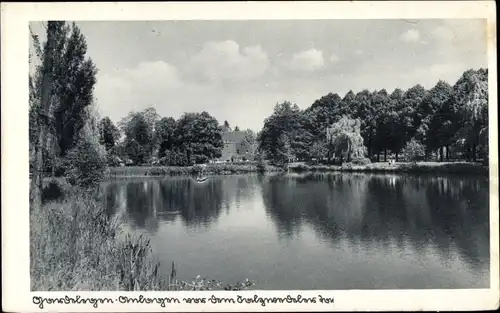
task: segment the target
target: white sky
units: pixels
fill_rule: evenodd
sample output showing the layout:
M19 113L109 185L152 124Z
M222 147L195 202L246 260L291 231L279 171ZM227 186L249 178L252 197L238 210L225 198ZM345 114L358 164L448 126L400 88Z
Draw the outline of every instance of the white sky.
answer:
M342 97L351 89L356 92L366 88L371 90L385 88L390 92L397 87L406 89L418 83L429 89L441 78L453 85L465 69L487 67L485 20L428 20L336 20L216 21L104 22L77 22L88 42L88 53L99 69L98 80L95 91L96 100L101 116L108 116L116 122L132 110L137 111L153 106L161 116L179 117L182 113L207 111L222 123L225 119L233 126L258 130L262 127L264 119L271 114L274 104L287 100L297 103L303 109L309 106L317 99L330 92L337 93ZM30 24L35 33L43 34L44 29L39 21Z

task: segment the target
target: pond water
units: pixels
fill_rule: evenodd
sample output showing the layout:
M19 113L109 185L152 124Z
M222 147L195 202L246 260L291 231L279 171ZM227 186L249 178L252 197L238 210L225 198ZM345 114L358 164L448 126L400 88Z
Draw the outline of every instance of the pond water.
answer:
M487 177L465 176L421 176L399 175L345 174L213 176L202 184L189 177L171 177L164 179L141 179L109 181L103 184L101 192L110 214L120 214L126 233L147 233L162 265L162 270L166 277L174 260L179 278L188 280L198 275L231 283L247 278L256 281L255 289L270 290L329 289L366 289L489 288L489 189Z

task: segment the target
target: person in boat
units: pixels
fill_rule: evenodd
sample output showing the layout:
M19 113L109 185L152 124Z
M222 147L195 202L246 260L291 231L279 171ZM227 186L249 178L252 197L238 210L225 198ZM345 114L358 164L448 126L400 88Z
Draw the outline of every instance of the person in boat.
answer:
M196 179L199 181L203 181L207 179L207 177L203 175L204 173L204 169L205 171L206 166L207 165L203 164L200 166L202 167L200 172L198 173L198 177Z

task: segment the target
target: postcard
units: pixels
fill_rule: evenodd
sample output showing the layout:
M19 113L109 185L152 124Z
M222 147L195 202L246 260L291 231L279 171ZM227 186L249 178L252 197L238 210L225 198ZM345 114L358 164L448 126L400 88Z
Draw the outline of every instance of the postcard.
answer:
M333 311L492 310L499 307L498 157L496 19L493 1L298 2L44 3L2 3L2 309L11 312L66 312Z

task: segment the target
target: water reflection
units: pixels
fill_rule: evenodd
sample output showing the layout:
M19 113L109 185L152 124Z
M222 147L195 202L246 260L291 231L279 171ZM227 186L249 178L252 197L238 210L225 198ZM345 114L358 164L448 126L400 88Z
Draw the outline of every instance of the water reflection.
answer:
M488 180L482 177L389 175L369 174L337 174L219 176L201 184L188 177L176 177L161 179L113 181L102 185L102 198L111 214L122 214L130 227L147 230L156 240L160 256L169 264L174 259L182 259L186 271L204 270L231 279L246 268L264 289L357 288L470 288L487 286L489 279L489 239ZM366 281L367 274L374 281Z
M189 177L176 177L160 180L153 179L147 180L127 180L108 182L101 187L104 201L109 213L114 215L121 208L129 219L133 222L134 228L143 228L152 233L157 231L159 221L168 222L175 222L179 217L187 227L192 229L201 228L208 228L217 221L223 209L229 214L230 203L234 202L237 206L249 196L251 192L250 184L255 183L245 177L234 176L229 178L215 177L203 183L199 183Z
M318 175L311 174L303 176L281 176L269 177L261 182L262 190L266 211L276 224L279 236L292 237L300 236L303 223L309 223L322 239L328 239L333 246L345 238L352 243L361 243L367 246L388 246L393 244L402 249L411 244L414 249L421 250L429 246L437 247L443 258L450 258L450 252L456 251L473 266L482 267L489 264L489 239L488 182L484 178L472 177L459 178L450 177L351 174Z

